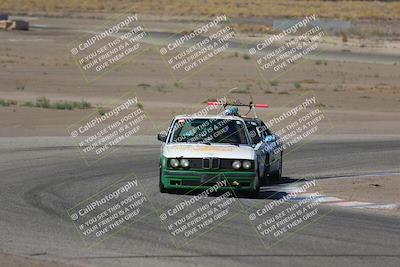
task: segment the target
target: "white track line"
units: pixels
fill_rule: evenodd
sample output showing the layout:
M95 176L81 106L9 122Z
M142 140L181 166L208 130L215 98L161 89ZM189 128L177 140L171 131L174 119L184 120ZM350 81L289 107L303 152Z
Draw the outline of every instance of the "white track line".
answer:
M301 187L306 182L296 182L296 184L288 184L278 185L266 187L262 187L262 192L271 191L288 194L293 193L297 193L297 197L289 199L292 202L297 202L301 201L305 199L309 199L309 201L322 203L327 205L345 207L354 208L358 208L365 209L363 208L374 209L396 209L400 208L400 204L393 203L389 204L378 204L369 202L353 201L346 200L333 196L321 195L317 197L311 198L312 193L301 193Z

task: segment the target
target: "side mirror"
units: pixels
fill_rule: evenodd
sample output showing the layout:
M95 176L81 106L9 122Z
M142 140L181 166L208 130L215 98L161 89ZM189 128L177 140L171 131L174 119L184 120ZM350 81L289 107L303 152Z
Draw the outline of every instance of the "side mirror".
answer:
M268 135L264 138L264 142L275 142L276 140L276 136L274 135Z
M160 132L162 133L158 133L157 138L158 140L162 142L166 142L167 136L166 132Z

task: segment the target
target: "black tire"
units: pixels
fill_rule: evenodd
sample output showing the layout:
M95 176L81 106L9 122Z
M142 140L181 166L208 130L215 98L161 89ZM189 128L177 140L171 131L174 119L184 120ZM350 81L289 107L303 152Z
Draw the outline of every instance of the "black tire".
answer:
M272 182L277 183L281 181L283 168L283 153L281 152L281 153L280 159L279 166L278 170L271 172L269 176Z
M253 198L259 198L260 194L260 185L258 185L257 188L250 193L250 197Z
M251 191L249 194L250 198L259 198L260 194L260 177L258 173L257 174L258 177L257 178L258 180L257 185L255 189L256 190Z
M260 178L259 182L260 186L264 186L268 184L268 174L266 170L266 166L264 166L264 170L262 176ZM265 162L262 163L265 165ZM259 171L258 172L259 174Z
M170 191L164 187L164 185L161 180L162 174L162 169L160 165L159 180L159 189L160 193L167 193Z
M159 184L159 189L160 193L167 193L167 191L164 186L161 182L161 180Z

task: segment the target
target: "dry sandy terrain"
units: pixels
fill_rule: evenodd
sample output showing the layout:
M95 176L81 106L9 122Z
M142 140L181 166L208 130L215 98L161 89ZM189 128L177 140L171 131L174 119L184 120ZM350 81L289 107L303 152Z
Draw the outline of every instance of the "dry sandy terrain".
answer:
M322 180L318 182L318 190L325 195L337 197L346 200L351 201L368 202L378 204L395 204L400 205L400 198L399 194L400 190L400 175L388 175L386 176L363 176L348 178L349 177ZM400 211L399 207L394 209L363 209L363 211L372 212L378 212L389 215L400 216Z
M270 104L271 109L260 114L261 118L267 119L269 112L278 110L311 89L326 111L334 127L331 134L340 133L398 134L400 131L398 114L400 110L400 65L325 60L323 64L308 59L278 79L278 84L273 86L263 80L258 74L254 60L247 60L230 52L226 53L213 63L177 85L163 61L156 46L93 82L88 84L73 61L65 44L74 40L84 33L73 31L86 28L97 29L104 22L93 19L78 19L44 18L30 18L32 25L50 25L56 27L62 27L75 30L33 28L30 32L0 32L0 98L5 99L17 100L20 105L27 101L34 102L37 97L45 96L54 101L79 100L83 99L95 105L104 105L128 92L138 96L149 116L159 128L165 127L169 122L173 114L194 112L204 106L202 102L208 98L222 95L231 88L236 87L240 89L249 88L256 100ZM1 123L0 136L66 135L65 125L75 122L94 110L77 110L69 111L12 106L0 108ZM391 41L385 47L380 40L362 48L363 53L394 53L399 42ZM339 51L344 49L351 56L351 43L360 41L352 40L341 48L336 46L341 42L332 37L335 41L335 45L324 44L329 49ZM161 23L155 22L150 19L149 24L161 27ZM241 98L247 100L248 96L237 94ZM154 128L149 127L148 132L154 133ZM295 88L295 82L300 83L300 88Z
M398 193L400 192L400 186L398 182L400 178L396 175L391 176L372 176L364 177L362 176L351 179L345 178L327 179L319 182L320 190L329 195L333 195L347 200L360 201L370 201L379 204L383 204L400 203L400 197Z

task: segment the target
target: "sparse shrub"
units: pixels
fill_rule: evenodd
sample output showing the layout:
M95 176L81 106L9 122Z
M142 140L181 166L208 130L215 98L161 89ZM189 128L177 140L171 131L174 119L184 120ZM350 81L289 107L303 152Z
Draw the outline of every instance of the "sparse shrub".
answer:
M166 87L165 84L160 84L156 86L157 91L162 92L166 92L165 87Z
M30 107L34 107L35 105L32 101L28 101L24 103L23 106Z
M277 80L272 80L268 82L271 84L269 85L273 86L277 86L279 84Z
M175 80L174 85L176 88L181 88L182 86L182 82L178 81L176 81Z
M97 109L98 113L102 116L106 114L109 110L106 108L102 107L98 107Z
M144 107L144 105L140 102L139 101L136 105L139 109L143 109Z
M88 102L83 100L79 101L60 101L53 103L47 98L47 97L43 96L42 97L38 97L35 104L33 105L33 103L29 101L30 102L25 102L24 106L30 106L28 107L36 106L34 107L45 108L58 109L62 110L83 109L88 109L92 107L91 103Z
M0 99L0 106L8 106L17 105L17 101L15 100L10 100Z
M47 97L43 96L42 97L38 97L36 100L36 107L45 108L50 108L50 101Z
M246 54L244 54L243 57L243 59L247 60L251 59L250 55Z
M51 104L51 108L53 108L63 110L72 110L73 108L73 103L69 102L57 102L53 104Z
M72 104L73 108L82 109L89 109L93 106L90 104L92 103L82 100L78 102L74 101Z
M301 88L301 86L300 82L296 81L294 83L294 87L297 89Z

